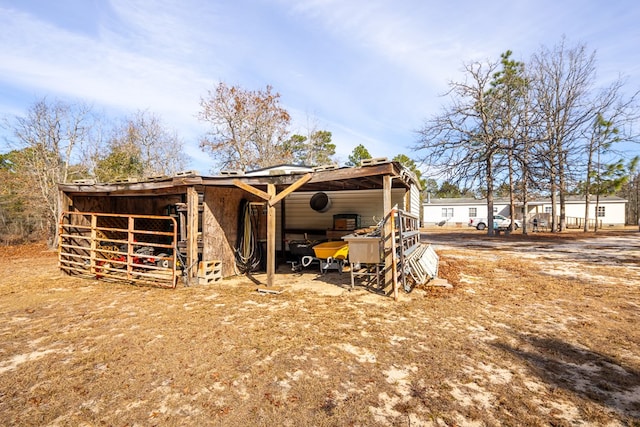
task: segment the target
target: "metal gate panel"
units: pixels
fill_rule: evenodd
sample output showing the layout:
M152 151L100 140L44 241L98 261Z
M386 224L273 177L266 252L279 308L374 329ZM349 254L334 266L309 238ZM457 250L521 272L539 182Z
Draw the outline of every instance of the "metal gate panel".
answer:
M59 267L68 274L85 276L98 279L118 281L136 284L175 288L180 267L177 249L177 224L175 218L168 216L135 215L77 212L63 212L59 222Z

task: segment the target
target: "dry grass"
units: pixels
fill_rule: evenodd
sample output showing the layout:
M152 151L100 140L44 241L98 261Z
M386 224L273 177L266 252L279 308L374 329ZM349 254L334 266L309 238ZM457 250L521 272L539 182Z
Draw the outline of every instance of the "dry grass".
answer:
M238 277L209 286L166 290L113 284L65 276L57 271L55 255L40 246L0 248L0 425L270 425L428 425L640 425L640 329L637 324L640 313L640 262L637 232L602 233L594 240L580 234L492 237L465 232L429 234L442 260L441 275L454 285L454 290L418 289L395 302L359 289L350 293L334 283L347 284L349 276L281 273L277 284L286 290L278 295L258 295L252 282Z

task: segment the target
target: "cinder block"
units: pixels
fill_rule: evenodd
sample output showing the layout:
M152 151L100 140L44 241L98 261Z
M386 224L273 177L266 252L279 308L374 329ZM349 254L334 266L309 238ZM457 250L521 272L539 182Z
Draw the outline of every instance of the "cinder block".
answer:
M360 165L363 166L369 166L378 164L388 162L388 159L385 157L377 157L379 158L362 159Z
M198 285L206 285L222 280L222 262L218 260L213 260L211 261L200 261L198 265Z

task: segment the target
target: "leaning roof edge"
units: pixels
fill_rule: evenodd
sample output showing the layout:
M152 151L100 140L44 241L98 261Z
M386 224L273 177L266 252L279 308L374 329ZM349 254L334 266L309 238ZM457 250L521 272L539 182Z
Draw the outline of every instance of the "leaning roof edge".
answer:
M120 188L126 187L132 190L151 185L165 187L187 185L197 185L206 182L225 181L237 179L241 180L270 179L276 180L284 176L302 176L308 173L317 174L332 173L336 171L344 171L350 169L359 170L389 165L394 167L394 177L401 178L404 183L416 185L420 190L420 184L415 174L399 162L385 160L354 167L332 165L332 167L325 166L317 168L312 168L301 165L278 165L247 172L229 173L229 171L211 176L202 175L197 171L187 171L179 172L172 176L165 175L148 177L140 179L131 178L121 179L109 182L97 182L91 179L82 179L67 183L58 184L59 189L63 191L79 191L116 186Z

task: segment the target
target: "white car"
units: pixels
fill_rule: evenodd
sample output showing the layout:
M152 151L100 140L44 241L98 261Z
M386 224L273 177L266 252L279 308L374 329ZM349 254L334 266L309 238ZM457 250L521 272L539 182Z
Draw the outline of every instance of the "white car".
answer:
M507 229L511 223L511 219L498 214L493 216L494 226L495 229ZM468 225L474 227L479 230L484 230L487 226L487 222L488 222L486 218L470 218ZM521 220L514 220L514 230L516 230L522 226Z

